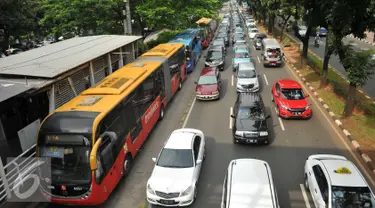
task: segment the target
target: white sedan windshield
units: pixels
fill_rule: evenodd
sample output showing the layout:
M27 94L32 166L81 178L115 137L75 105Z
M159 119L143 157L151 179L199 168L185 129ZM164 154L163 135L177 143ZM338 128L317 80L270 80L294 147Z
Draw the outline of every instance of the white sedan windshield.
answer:
M371 192L368 187L346 187L332 186L332 208L375 208L375 201L373 197Z
M192 150L188 149L172 149L164 148L161 153L159 157L156 165L161 167L172 168L189 168L194 166L193 158L192 154Z

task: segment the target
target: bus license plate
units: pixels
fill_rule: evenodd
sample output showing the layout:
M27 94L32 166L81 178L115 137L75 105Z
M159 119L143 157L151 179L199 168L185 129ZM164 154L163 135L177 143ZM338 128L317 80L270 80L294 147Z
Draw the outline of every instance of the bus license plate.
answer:
M170 204L174 204L176 202L173 200L165 200L161 199L160 202L160 203L170 205Z

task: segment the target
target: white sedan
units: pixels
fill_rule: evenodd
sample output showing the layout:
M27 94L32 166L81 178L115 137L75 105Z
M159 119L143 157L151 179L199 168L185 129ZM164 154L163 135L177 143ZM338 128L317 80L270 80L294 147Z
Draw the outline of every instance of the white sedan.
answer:
M185 129L179 129L172 132L158 156L158 158L151 158L156 163L150 178L149 179L147 185L147 199L150 204L165 206L188 206L193 203L197 195L197 184L201 170L202 163L205 157L205 138L202 131L195 129L183 128Z
M306 161L304 173L305 177L305 188L310 191L310 192L316 208L356 208L375 207L375 199L374 195L366 181L358 169L353 163L342 156L325 154L316 154L308 157Z
M249 30L249 37L250 39L254 39L254 38L256 35L257 33L258 35L259 31L257 28L253 28Z

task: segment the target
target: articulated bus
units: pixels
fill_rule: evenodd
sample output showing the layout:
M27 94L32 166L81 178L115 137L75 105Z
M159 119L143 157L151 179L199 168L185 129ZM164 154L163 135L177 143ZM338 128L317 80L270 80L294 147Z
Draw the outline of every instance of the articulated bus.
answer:
M190 28L192 29L188 29L181 32L175 37L171 40L170 39L169 43L181 43L185 44L186 48L187 72L192 72L194 69L201 55L202 48L203 30L200 28Z
M165 100L163 103L165 104L170 101L171 97L175 95L176 92L182 88L182 83L187 77L186 63L185 50L185 45L181 43L168 43L164 44L160 44L142 55L137 59L133 62L139 63L150 62L159 62L163 65L165 73L165 83L167 83Z
M163 118L165 106L165 76L166 72L160 62L145 62L143 63L130 63L110 75L95 86L87 90L50 114L41 124L37 137L37 157L44 162L45 167L51 167L50 176L40 168L38 172L41 182L40 187L43 195L53 203L73 205L94 205L103 204L123 177L128 175L135 157L147 137L157 122Z

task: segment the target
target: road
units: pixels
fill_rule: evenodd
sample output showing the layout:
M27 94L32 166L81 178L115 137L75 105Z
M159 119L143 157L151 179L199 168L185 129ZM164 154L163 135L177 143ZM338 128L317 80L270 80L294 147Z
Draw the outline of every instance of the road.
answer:
M206 136L207 156L202 169L200 182L198 188L198 196L196 201L191 207L204 208L216 208L220 206L222 184L227 166L231 160L239 158L255 158L267 161L270 165L279 197L280 207L305 208L314 207L309 194L304 199L303 176L303 171L305 159L312 154L330 153L343 155L355 162L363 168L352 155L344 139L335 126L312 96L310 100L314 114L310 120L282 120L277 117L270 97L271 85L280 78L298 79L287 67L275 68L265 68L258 61L261 53L251 48L253 58L261 78L261 93L268 111L272 114L268 124L272 141L269 146L233 145L230 127L230 109L236 100L235 84L231 64L232 48L229 46L225 69L222 73L223 85L223 93L220 100L211 102L193 101L190 108L189 104L195 89L194 81L198 79L200 71L204 65L204 61L202 57L197 67L189 76L180 91L168 107L163 121L159 122L145 144L142 151L136 159L134 167L128 178L121 182L106 203L97 207L124 208L137 208L143 205L146 193L146 184L154 165L151 158L157 156L170 132L179 127L183 116L187 119L183 122L187 128L196 128L202 130ZM40 204L35 207L65 207L48 204Z
M357 51L362 50L366 50L371 49L375 50L375 46L370 45L363 42L353 38L348 37L344 38L344 43L351 43ZM325 37L321 37L321 44L319 48L314 47L314 37L310 37L309 44L309 49L315 53L317 55L323 59L324 57L324 48L326 41ZM347 75L343 66L340 62L339 57L336 55L332 55L330 59L329 64L339 72L342 76L347 77ZM366 82L368 83L362 87L362 90L368 95L374 99L375 99L375 76L374 76ZM295 38L296 40L300 42L300 39L295 36L293 30L292 32L288 32L288 34Z

